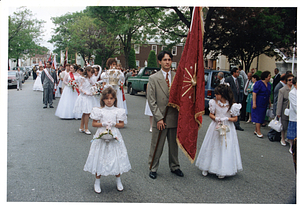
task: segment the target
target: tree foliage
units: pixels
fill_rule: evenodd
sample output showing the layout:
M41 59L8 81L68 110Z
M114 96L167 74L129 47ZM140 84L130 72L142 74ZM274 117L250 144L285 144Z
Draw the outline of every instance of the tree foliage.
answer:
M152 16L160 11L154 7L148 9L146 13L144 7L114 6L109 6L105 7L101 6L92 6L87 8L87 12L96 18L104 22L107 28L108 32L112 33L115 37L116 35L120 41L123 52L125 56L125 68L129 68L129 53L132 47L132 41L139 43L143 42L147 39L147 35L155 32L155 30L151 31L148 29L151 21L148 16L149 12Z
M33 56L37 54L43 54L48 49L44 47L41 47L39 43L41 40L43 23L45 23L44 21L32 18L33 15L31 11L25 7L19 7L13 15L8 18L9 22L8 47L8 58L17 58L17 67L18 65L18 59L25 57L29 57Z
M155 52L154 50L151 50L149 54L147 63L147 67L157 67L157 62Z
M239 61L241 65L245 65L245 70L248 71L254 59L260 55L265 54L271 57L276 55L273 48L283 48L290 51L295 39L294 31L296 31L296 9L288 8L243 8L225 7L219 8L211 7L208 12L205 24L204 46L206 55L210 54L215 58L220 54L227 56L230 61Z
M133 49L131 49L129 53L128 60L128 64L129 68L136 68L136 61L135 50Z

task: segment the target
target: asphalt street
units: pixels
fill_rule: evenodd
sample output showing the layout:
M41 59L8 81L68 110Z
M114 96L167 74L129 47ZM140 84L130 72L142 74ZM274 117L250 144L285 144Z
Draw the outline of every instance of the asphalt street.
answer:
M279 142L270 142L266 136L269 128L261 128L265 137L260 139L253 135L254 125L241 122L241 126L245 131L237 131L243 164L243 171L239 172L236 176L219 179L214 175L202 176L201 171L191 163L180 149L179 156L181 169L184 173L184 178L178 177L169 171L168 164L168 157L167 142L160 163L157 179L153 180L148 176L149 172L147 162L150 146L151 134L149 130L149 117L144 115L144 111L146 99L143 93L133 96L126 94L128 113L128 123L125 128L120 130L125 141L132 168L128 173L124 173L121 177L124 188L124 192L118 192L116 188L115 176L101 177L102 194L96 194L93 189L95 177L83 169L89 150L92 135L87 135L78 131L80 120L62 120L54 115L59 99L54 100L54 109L43 109L42 98L42 92L32 91L33 82L32 75L23 85L23 90L8 89L7 128L7 202L100 202L155 203L269 203L296 203L296 176L292 156L288 151L289 147L281 146ZM199 131L197 152L199 151L207 129L211 121L207 114L203 119L203 126ZM89 120L89 128L92 133L96 133L96 128L91 127L93 121Z

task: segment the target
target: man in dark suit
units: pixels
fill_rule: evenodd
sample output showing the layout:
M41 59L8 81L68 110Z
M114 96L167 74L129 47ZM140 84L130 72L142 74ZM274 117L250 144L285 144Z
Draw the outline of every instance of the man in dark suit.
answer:
M54 69L51 69L51 62L47 62L46 67L43 71L41 75L41 79L43 87L43 99L44 107L42 108L47 108L47 104L49 103L49 107L52 108L54 108L52 104L53 104L53 96L54 84L57 83L57 77L56 73Z
M176 108L171 107L167 107L169 100L169 88L173 79L175 75L175 72L171 71L172 59L173 55L169 52L165 51L161 51L157 56L159 63L161 66L161 70L155 74L151 75L149 78L147 93L147 97L150 109L153 115L152 137L149 158L148 162L150 168L151 166L149 177L155 179L157 175L157 172L159 164L159 160L163 151L164 145L166 137L168 141L169 155L169 167L172 173L176 174L178 176L183 177L183 174L180 168L178 157L178 146L176 140L177 130L178 112ZM161 131L160 138L158 142L158 136Z
M229 77L225 78L225 82L230 84L230 86L233 92L235 101L237 103L242 103L242 96L240 92L242 90L243 92L243 89L241 79L242 78L238 78L239 74L239 70L236 68L232 68L231 71L231 76L227 76ZM238 117L238 120L234 123L237 130L243 131L245 130L240 127L240 117Z
M281 76L279 72L279 70L280 69L276 68L274 70L275 75L273 81L273 96L274 94L275 88L278 83L280 82L280 78Z

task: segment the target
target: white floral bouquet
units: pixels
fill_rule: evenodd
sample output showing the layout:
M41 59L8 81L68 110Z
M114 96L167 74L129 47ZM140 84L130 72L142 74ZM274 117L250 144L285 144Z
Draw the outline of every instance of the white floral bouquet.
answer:
M102 92L104 87L103 84L97 83L95 85L91 87L91 91L93 95L100 95Z
M111 127L115 125L117 123L108 122L104 123L103 121L102 125L106 127L106 130L102 132L97 136L93 138L91 142L92 142L96 139L101 139L107 141L105 142L109 142L111 140L117 140L119 142L117 135L111 130Z
M77 82L76 81L71 79L68 83L68 86L72 88L72 89L74 93L75 89L79 87Z

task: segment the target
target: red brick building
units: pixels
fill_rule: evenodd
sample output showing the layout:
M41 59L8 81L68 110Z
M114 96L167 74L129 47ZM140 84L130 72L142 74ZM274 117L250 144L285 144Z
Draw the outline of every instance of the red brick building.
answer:
M148 57L151 50L154 50L156 54L156 55L165 48L167 47L165 46L163 46L156 43L149 42L148 44L134 44L134 46L136 57L136 64L138 68L146 66ZM182 44L180 44L178 45L174 46L171 51L173 55L172 68L178 69L177 68L184 48ZM122 54L116 57L119 64L120 62L124 68L125 64L125 58L124 54ZM159 67L158 60L157 62L157 63Z

